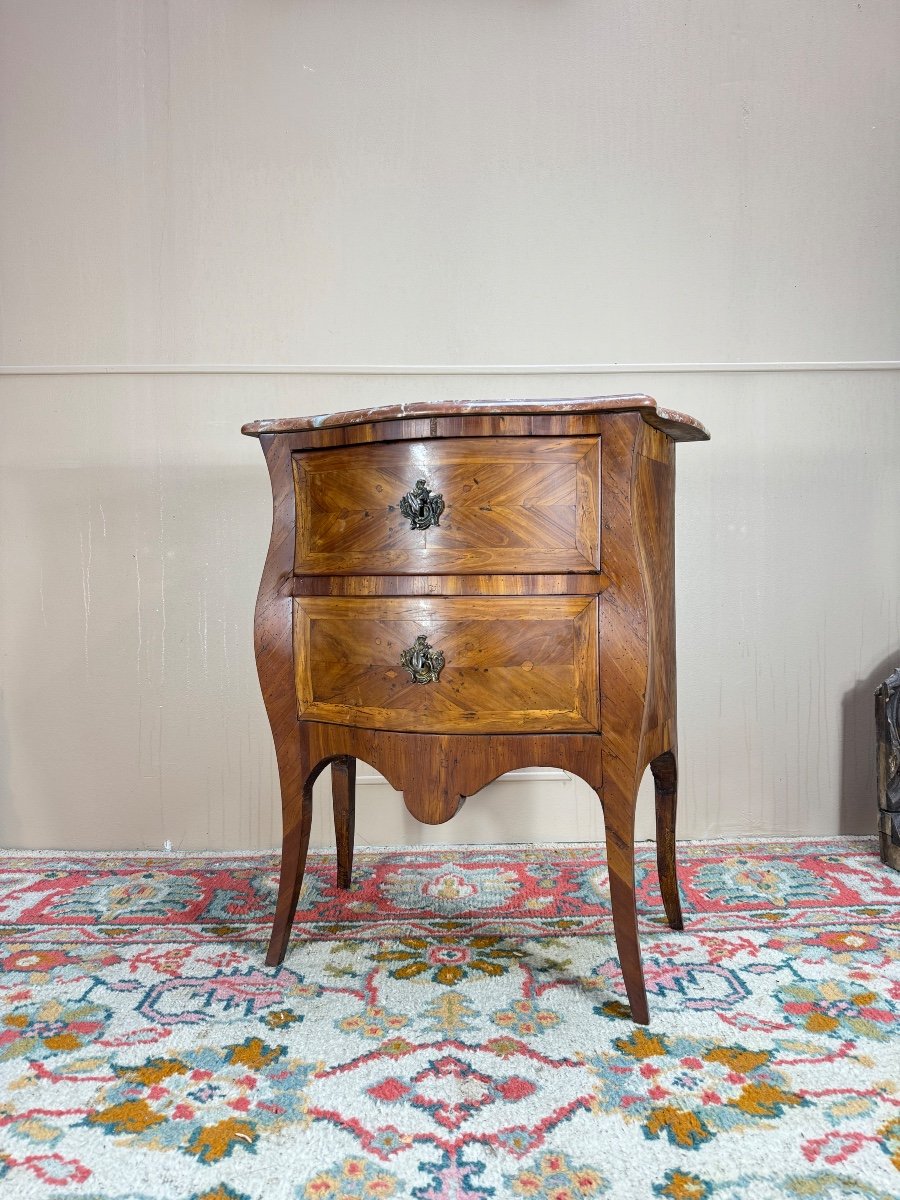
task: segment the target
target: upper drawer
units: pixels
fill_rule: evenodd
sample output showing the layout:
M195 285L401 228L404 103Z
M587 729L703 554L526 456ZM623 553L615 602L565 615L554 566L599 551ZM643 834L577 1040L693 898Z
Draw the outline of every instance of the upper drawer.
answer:
M398 574L547 573L590 572L599 570L599 438L501 437L365 444L293 454L297 518L295 569L296 574ZM414 516L404 516L400 503L412 492L412 500L402 506ZM425 480L425 490L415 495L419 480Z

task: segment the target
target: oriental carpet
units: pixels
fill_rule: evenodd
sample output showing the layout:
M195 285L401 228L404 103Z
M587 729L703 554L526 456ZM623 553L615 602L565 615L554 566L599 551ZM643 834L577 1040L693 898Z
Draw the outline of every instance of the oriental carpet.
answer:
M896 1200L900 1187L900 877L879 864L874 838L685 843L679 849L686 929L678 934L665 927L650 844L638 853L639 903L652 1024L642 1029L629 1021L612 935L604 858L588 845L381 849L357 852L352 890L335 889L333 854L312 853L289 954L277 971L262 962L278 883L275 855L76 855L7 853L0 864L0 1197L83 1200L344 1200L348 1198L599 1200L770 1200L777 1198Z

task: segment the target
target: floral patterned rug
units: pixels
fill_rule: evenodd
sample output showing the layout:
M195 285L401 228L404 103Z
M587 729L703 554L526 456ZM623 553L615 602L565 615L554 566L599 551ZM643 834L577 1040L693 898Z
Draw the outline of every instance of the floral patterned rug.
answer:
M676 934L664 926L651 845L640 849L640 909L652 1024L638 1028L629 1020L612 937L604 860L589 846L382 849L357 854L352 891L336 890L332 854L312 855L289 955L277 971L262 963L277 884L274 855L137 856L8 854L0 858L0 1195L87 1200L334 1200L366 1197L441 1200L629 1198L765 1200L776 1197L893 1200L900 1194L900 877L879 864L874 839L682 844L680 852L686 931Z

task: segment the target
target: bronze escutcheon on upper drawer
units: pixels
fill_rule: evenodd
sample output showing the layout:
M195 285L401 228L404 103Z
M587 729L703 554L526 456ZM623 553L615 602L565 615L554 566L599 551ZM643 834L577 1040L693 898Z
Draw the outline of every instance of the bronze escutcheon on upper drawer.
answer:
M295 573L319 575L530 573L592 572L599 570L599 439L595 437L500 437L369 444L293 453L296 508Z
M301 597L294 600L294 664L299 715L308 720L353 725L364 728L421 732L568 732L596 730L599 726L598 675L598 598L585 596L432 598L396 597L359 598Z

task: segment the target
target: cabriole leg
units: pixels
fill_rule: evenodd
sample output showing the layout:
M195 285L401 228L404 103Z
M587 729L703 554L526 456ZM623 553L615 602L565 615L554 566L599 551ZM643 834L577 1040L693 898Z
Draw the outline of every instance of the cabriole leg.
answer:
M354 841L356 760L349 755L333 760L331 768L333 807L337 857L337 886L343 890L351 887Z
M266 958L267 966L277 966L283 961L286 951L302 884L310 837L314 775L310 772L301 750L299 726L278 749L278 760L281 783L284 831L279 888L273 927Z
M614 930L619 960L633 1020L639 1024L649 1024L649 1015L639 942L635 889L634 856L634 827L636 792L634 786L621 786L609 772L604 779L602 798L605 826L611 902Z
M668 750L652 761L650 765L655 784L656 810L657 862L661 894L668 922L671 928L677 930L683 929L683 922L677 873L675 832L677 801L677 758L674 750Z

